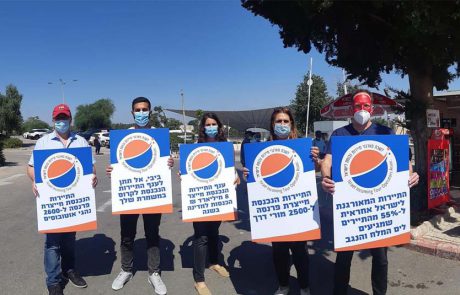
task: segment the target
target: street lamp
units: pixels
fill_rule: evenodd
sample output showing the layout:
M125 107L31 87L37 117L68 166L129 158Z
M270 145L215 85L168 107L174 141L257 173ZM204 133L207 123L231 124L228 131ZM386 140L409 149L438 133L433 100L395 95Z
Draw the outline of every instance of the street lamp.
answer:
M60 79L56 82L48 82L48 84L54 84L59 83L60 85L61 92L62 96L62 103L65 103L64 89L64 85L68 83L68 82L63 80L64 79L58 78ZM79 80L76 79L74 79L69 82L76 82Z

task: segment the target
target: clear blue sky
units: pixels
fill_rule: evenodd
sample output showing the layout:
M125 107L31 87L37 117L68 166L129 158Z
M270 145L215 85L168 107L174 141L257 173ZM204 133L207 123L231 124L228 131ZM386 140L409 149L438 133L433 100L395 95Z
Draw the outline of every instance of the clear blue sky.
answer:
M17 86L23 95L22 113L24 118L36 115L50 123L52 106L61 102L61 94L58 82L49 86L48 81L79 79L77 83L68 83L64 88L66 100L73 110L80 104L91 103L100 98L109 98L113 100L117 109L112 122L132 122L129 112L131 100L137 96L145 96L151 99L153 105L160 105L166 108L180 108L180 89L184 89L186 109L205 109L238 110L286 105L294 96L297 86L308 69L309 57L313 56L313 72L324 77L331 95L335 95L337 81L342 80L342 70L326 65L323 56L314 51L306 55L293 48L284 49L277 29L262 17L256 17L241 7L239 0L227 1L146 1L142 2L128 1L29 1L0 2L0 91L4 91L6 85L11 83ZM387 85L403 89L408 89L408 82L397 75L385 75L381 88ZM457 80L451 88L459 89Z

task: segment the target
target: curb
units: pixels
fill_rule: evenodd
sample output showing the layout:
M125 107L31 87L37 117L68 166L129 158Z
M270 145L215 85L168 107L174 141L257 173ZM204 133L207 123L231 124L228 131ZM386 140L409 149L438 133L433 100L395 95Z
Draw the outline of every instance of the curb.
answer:
M433 240L425 238L424 236L431 231L438 231L439 226L446 222L453 219L460 220L458 211L451 207L447 209L446 214L434 216L431 220L423 222L421 225L415 228L411 229L411 243L404 246L405 248L419 252L447 259L456 260L460 261L460 242L459 244Z
M418 240L411 240L410 244L405 245L404 247L410 250L413 250L418 252L435 256L447 259L460 261L460 246L455 244L442 242L438 242L430 240L424 239L420 239Z

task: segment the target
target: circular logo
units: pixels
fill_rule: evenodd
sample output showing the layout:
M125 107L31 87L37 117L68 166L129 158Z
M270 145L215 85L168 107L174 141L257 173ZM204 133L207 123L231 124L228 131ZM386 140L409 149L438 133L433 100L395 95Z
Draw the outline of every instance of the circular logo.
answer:
M298 180L300 174L303 170L303 163L295 151L288 147L280 145L274 145L264 149L256 156L253 170L253 174L257 182L267 189L273 192L285 192L294 187Z
M223 157L219 151L212 147L207 146L203 146L194 150L189 155L186 161L186 169L187 173L197 180L203 182L209 182L217 178L220 174L222 169L225 163Z
M396 159L389 147L382 143L371 140L367 140L356 144L351 147L346 151L341 164L341 171L343 181L348 183L353 189L363 193L372 194L377 192L387 186L397 168L397 164Z
M60 152L52 155L47 158L44 162L43 167L41 171L41 175L43 182L53 189L59 191L64 192L69 190L74 187L80 178L82 172L82 168L81 164L78 159L74 156L70 154L64 152Z
M126 168L131 171L141 173L151 169L159 155L159 149L158 145L154 139L147 134L143 133L132 133L122 139L118 146L117 151L117 158L118 162L122 164Z

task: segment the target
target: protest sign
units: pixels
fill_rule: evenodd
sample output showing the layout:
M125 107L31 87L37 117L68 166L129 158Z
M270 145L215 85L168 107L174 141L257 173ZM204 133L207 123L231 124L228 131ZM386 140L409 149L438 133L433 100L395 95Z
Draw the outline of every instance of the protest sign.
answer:
M38 231L42 233L58 233L93 230L97 229L95 202L95 194L92 186L93 170L92 156L90 147L85 147L81 148L54 149L44 150L33 150L35 181L39 195L36 199L37 209Z
M235 185L234 182L236 178L234 163L234 157L233 144L228 142L217 142L215 143L210 143L188 144L180 145L180 162L182 201L182 217L184 222L203 221L227 221L236 219L237 205Z
M247 183L252 240L258 242L289 241L297 241L314 240L320 238L320 223L314 165L310 155L312 140L308 138L281 140L266 142L245 144L245 162L249 171Z
M113 170L111 174L112 206L112 214L134 214L157 213L173 213L171 181L171 171L167 164L170 157L169 130L165 128L159 129L142 129L114 130L110 131L111 152L110 159Z
M335 192L333 198L334 232L335 251L343 251L392 246L410 242L410 199L408 183L409 178L408 137L404 135L380 135L378 136L338 136L332 137L332 176L335 183Z

